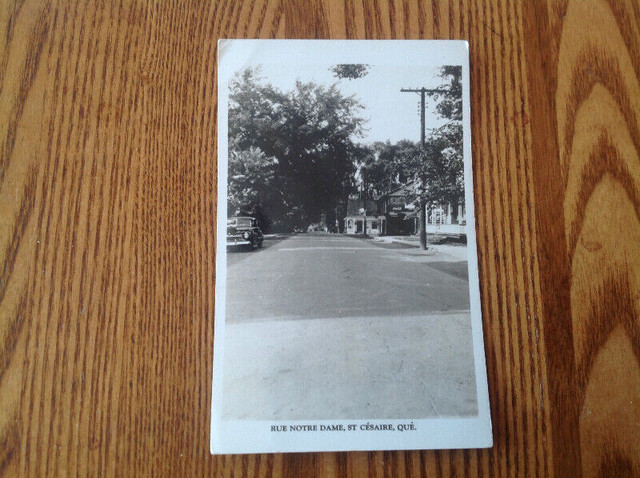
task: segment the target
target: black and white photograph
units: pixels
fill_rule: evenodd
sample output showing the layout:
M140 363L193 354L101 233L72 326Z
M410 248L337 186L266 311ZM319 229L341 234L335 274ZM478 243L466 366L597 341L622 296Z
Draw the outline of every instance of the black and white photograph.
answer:
M469 104L468 45L461 41L228 40L219 41L218 177L216 302L211 441L211 453L233 453L486 447L492 444L480 306L474 217Z

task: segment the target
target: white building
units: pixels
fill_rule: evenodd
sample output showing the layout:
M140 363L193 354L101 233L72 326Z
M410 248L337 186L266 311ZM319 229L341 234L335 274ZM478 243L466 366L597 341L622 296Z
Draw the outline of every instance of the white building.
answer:
M363 230L365 221L365 201L358 199L349 199L347 206L347 214L344 220L344 232L347 234L363 234ZM385 216L378 213L378 203L374 200L366 200L366 234L374 236L382 234L385 229L386 224L386 220Z

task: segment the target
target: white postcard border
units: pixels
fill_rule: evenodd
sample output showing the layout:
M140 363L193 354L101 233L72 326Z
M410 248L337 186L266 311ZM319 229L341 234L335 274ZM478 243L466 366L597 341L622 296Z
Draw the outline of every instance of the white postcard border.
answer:
M328 451L439 449L492 447L492 437L479 285L471 151L469 56L467 41L445 40L218 40L218 177L214 346L213 382L212 391L210 449L212 454ZM299 64L325 62L400 65L414 64L429 66L462 64L463 108L463 142L470 304L478 416L459 418L360 420L347 419L341 420L275 421L222 420L220 406L223 393L223 367L226 299L226 255L228 120L229 83L235 73L257 56L264 62ZM320 431L320 426L339 425L355 425L354 431ZM290 431L292 426L316 426L317 431ZM394 431L374 429L387 424L394 425ZM271 431L271 426L288 426L287 431ZM400 431L398 425L415 427Z

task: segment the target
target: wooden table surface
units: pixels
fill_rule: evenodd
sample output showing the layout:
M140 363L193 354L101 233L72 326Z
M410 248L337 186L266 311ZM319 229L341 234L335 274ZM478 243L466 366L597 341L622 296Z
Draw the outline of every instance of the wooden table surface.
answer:
M0 469L5 475L156 476L246 475L425 476L515 476L640 475L640 5L636 0L423 2L415 0L140 2L126 0L70 1L11 0L0 2ZM495 446L490 450L262 455L213 457L208 452L213 337L216 192L216 39L237 38L452 38L470 41L473 155L482 304Z

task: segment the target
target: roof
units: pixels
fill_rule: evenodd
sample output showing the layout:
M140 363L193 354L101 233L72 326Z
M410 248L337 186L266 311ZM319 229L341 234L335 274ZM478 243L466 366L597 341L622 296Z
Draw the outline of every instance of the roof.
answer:
M364 201L361 199L348 199L346 216L352 216L363 215L360 211L364 206ZM366 199L366 211L367 215L378 214L378 204L375 200L371 199Z
M382 195L379 197L399 196L403 196L415 194L415 181L412 180L394 189L393 189Z

